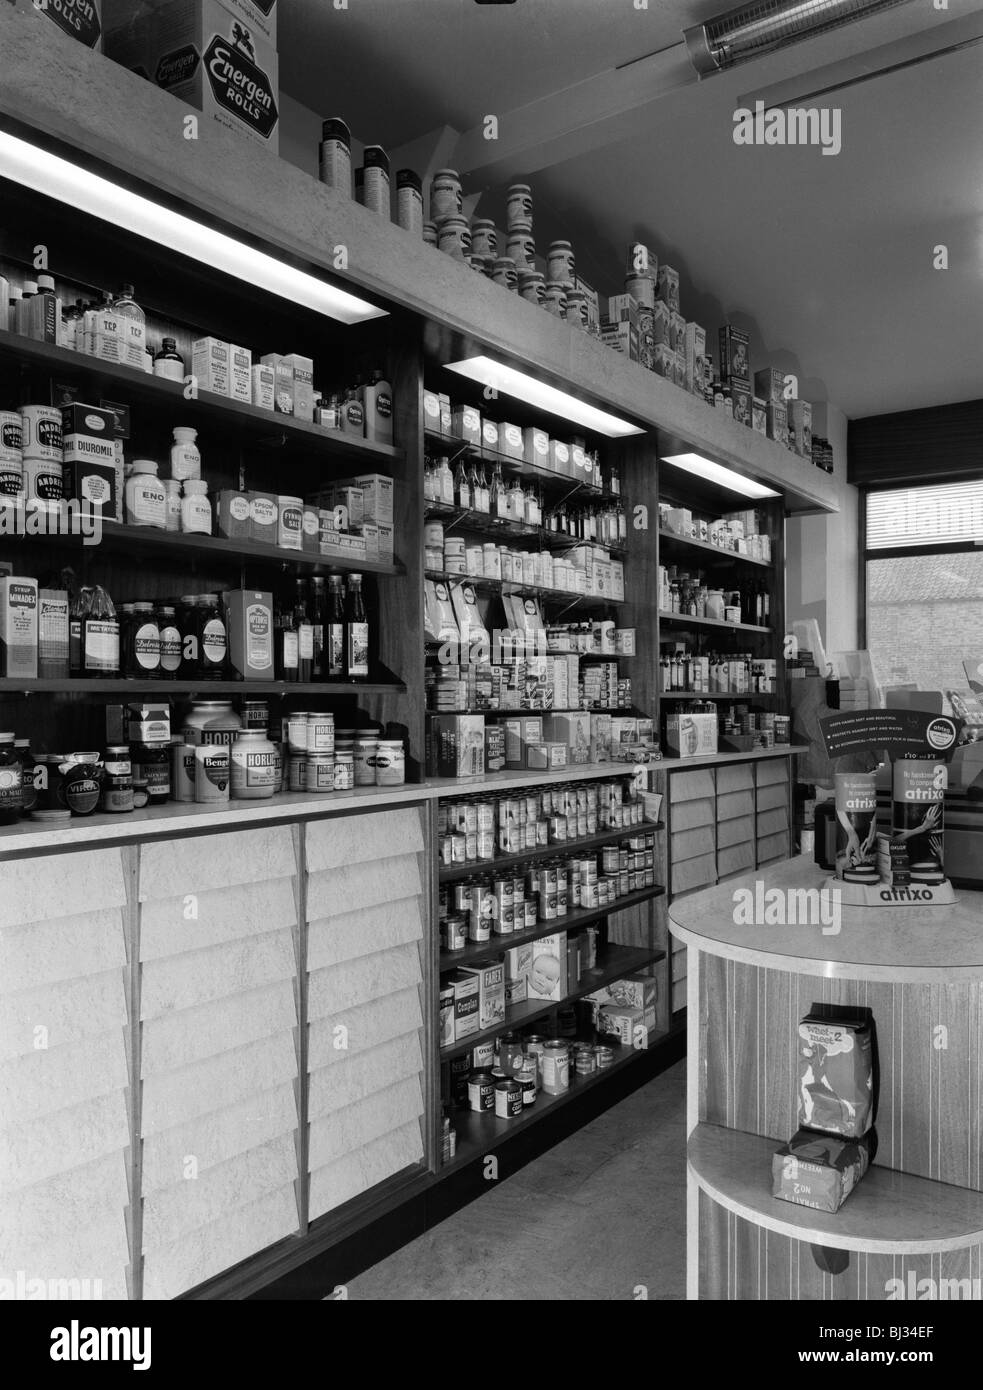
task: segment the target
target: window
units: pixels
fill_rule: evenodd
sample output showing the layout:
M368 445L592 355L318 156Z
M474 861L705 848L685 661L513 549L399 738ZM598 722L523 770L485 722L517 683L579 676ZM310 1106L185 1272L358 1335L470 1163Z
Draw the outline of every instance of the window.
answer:
M983 480L974 482L874 491L867 494L865 527L866 639L876 680L882 688L907 685L922 690L966 690L969 684L963 662L983 660Z

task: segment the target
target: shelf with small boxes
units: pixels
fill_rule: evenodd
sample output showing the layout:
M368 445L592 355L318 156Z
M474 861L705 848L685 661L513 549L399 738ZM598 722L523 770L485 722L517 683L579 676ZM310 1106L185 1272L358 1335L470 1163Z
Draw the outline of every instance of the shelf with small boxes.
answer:
M665 611L659 611L658 616L660 623L667 623L687 627L727 629L740 632L749 632L774 636L773 628L752 624L742 623Z
M752 555L740 553L731 549L703 540L682 536L671 530L660 528L658 535L660 549L667 555L679 553L685 557L686 553L700 552L704 555L703 563L714 561L725 561L734 564L754 566L769 569L774 568L773 561Z

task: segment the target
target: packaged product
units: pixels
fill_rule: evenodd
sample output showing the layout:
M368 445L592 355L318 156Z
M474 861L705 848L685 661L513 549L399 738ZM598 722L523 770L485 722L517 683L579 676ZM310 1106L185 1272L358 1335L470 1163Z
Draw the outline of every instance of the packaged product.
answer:
M856 1139L842 1139L801 1128L773 1157L772 1171L773 1179L772 1195L776 1198L827 1212L836 1212L865 1174L873 1157L873 1135Z
M873 1122L873 1027L869 1015L816 1006L800 1023L798 1031L798 1122L800 1126L847 1138L858 1138L867 1133Z

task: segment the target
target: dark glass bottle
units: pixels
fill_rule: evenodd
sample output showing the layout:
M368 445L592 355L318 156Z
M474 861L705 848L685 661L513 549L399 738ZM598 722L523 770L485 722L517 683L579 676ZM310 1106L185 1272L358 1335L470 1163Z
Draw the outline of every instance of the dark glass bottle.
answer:
M124 655L124 674L130 677L143 678L147 677L156 678L160 673L161 650L160 631L151 602L139 602L132 605L123 605L124 610L129 607L131 611L127 616L121 630L121 639Z
M326 640L328 617L328 605L326 584L323 576L314 576L311 581L310 616L313 632L313 658L311 680L322 681L328 679L327 670L328 662Z
M284 600L277 612L275 620L276 646L275 664L277 678L286 682L299 682L299 636L297 630L294 607L288 602Z
M107 592L100 586L95 586L91 591L88 606L82 621L82 649L84 676L88 678L101 679L118 678L120 673L120 653L119 624L113 604Z
M81 678L84 674L82 635L85 616L88 610L92 592L90 587L84 586L75 591L71 600L69 630L70 676L74 678Z
M224 679L227 673L228 637L224 615L219 603L217 594L210 593L201 595L198 606L199 660L201 678L215 680Z
M314 644L314 630L308 609L306 587L306 580L299 578L295 581L294 616L298 642L298 680L302 683L310 683L313 678Z
M157 618L160 637L160 661L159 676L165 680L175 680L180 670L182 658L181 632L176 617L175 606L168 604L160 604L157 608Z
M346 678L353 681L367 681L369 674L369 626L362 593L362 575L353 573L348 578L348 593L345 617L345 669Z
M339 681L345 678L345 609L343 581L341 575L329 575L328 611L325 637L326 657L326 680Z
M180 676L182 680L195 679L200 675L200 647L199 614L197 600L194 595L182 595L179 601L176 614L180 633L181 653Z

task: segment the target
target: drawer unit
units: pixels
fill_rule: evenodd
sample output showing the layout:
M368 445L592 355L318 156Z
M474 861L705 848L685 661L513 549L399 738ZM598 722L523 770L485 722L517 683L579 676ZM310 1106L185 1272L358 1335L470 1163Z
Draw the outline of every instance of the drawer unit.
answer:
M754 791L749 789L723 793L718 795L716 803L716 812L718 823L738 818L751 817L754 812Z
M760 866L775 859L784 859L788 857L789 851L789 840L787 832L759 837L757 841L757 865Z
M677 893L712 884L716 876L716 854L710 853L672 865L671 882L671 892Z
M755 867L755 848L753 842L749 842L718 850L717 857L717 873L720 878L744 872Z
M719 767L716 771L716 782L718 795L725 792L748 790L753 787L753 768L751 764L739 764Z
M770 760L761 760L756 765L756 779L758 787L783 783L788 784L788 762L786 758Z
M752 819L750 815L718 823L716 830L717 845L718 849L731 847L738 844L745 843L752 844L754 839L754 827Z
M714 802L712 798L702 798L671 807L670 823L672 832L688 830L701 826L714 826Z
M672 772L669 776L670 799L674 806L678 803L703 798L713 798L715 789L713 770L694 770L687 772Z
M787 808L759 812L756 818L756 833L758 837L779 833L787 833L789 822Z
M715 848L715 839L714 828L711 824L680 831L673 830L670 843L671 862L675 864L708 853L712 853Z
M776 808L787 808L789 801L789 789L787 784L772 784L758 787L756 795L756 805L759 813L766 810Z

